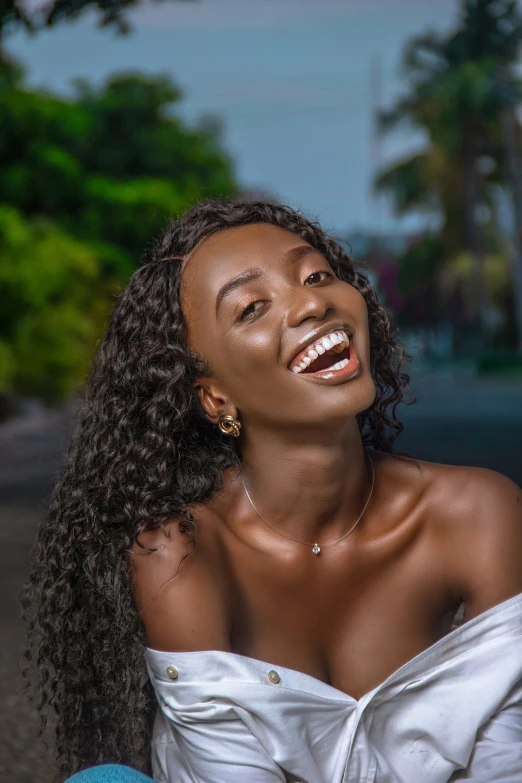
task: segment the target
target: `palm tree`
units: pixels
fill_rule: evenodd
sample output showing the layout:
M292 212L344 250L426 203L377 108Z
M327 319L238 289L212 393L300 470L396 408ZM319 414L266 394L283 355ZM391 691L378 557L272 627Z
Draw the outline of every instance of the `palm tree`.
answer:
M520 151L522 146L521 131L516 112L516 106L520 102L521 94L520 85L515 82L508 68L500 66L497 70L495 84L501 99L501 111L500 115L507 179L511 192L514 229L513 236L514 241L512 251L512 271L518 344L518 350L522 355L522 161Z
M499 86L498 71L500 64L514 84L513 65L517 62L522 35L522 18L514 0L463 0L458 28L451 36L429 33L412 39L406 46L403 57L403 68L409 84L409 92L390 110L381 114L379 121L381 131L386 132L405 122L424 131L428 142L424 151L396 163L378 175L375 188L391 193L399 213L419 208L439 214L443 220L441 229L446 260L464 248L475 258L475 317L484 336L488 331L487 318L489 296L485 278L485 239L481 216L490 201L490 184L503 178L506 167L506 135L501 120L506 101ZM482 164L485 159L494 163L486 173ZM520 209L522 215L522 190L520 191Z

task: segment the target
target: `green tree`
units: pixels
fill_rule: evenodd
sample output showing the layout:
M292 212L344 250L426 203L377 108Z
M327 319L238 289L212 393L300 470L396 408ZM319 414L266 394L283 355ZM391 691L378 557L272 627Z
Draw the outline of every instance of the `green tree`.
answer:
M38 397L52 403L70 395L84 376L97 339L109 311L114 287L100 280L97 259L89 247L66 234L57 226L44 219L28 220L11 207L0 207L0 330L0 391L12 391Z
M66 99L24 87L22 70L6 63L0 74L0 264L0 390L35 395L52 403L69 397L83 377L113 301L136 266L144 250L171 217L204 196L233 195L237 192L232 162L222 149L218 124L190 127L176 116L175 109L181 93L170 80L133 74L114 77L97 90L81 82L72 98Z
M483 225L484 216L491 211L490 184L504 180L506 159L501 119L504 99L497 76L500 63L515 82L514 66L517 61L522 37L522 17L514 0L465 0L461 6L461 15L457 30L449 36L431 33L414 38L405 49L402 66L410 89L390 111L383 113L380 120L381 130L386 132L405 122L423 130L427 138L425 150L395 164L379 174L375 187L392 194L398 212L421 208L441 215L444 258L447 262L462 249L468 251L475 260L475 315L485 331L489 293L486 281L485 261L488 237Z
M224 195L234 195L237 191L232 162L224 152L217 123L210 129L189 127L174 114L173 109L181 97L181 92L171 80L164 77L145 77L138 74L128 74L111 78L105 86L97 90L82 82L77 85L76 105L88 119L86 131L73 151L84 172L89 172L91 179L85 179L84 200L72 229L80 235L107 239L138 257L147 243L163 226L166 216L182 211L193 202L205 197Z
M24 88L18 77L0 91L0 114L4 120L0 126L0 202L11 204L28 216L45 216L59 222L68 232L96 246L100 259L110 267L119 266L123 275L130 272L151 238L159 232L169 216L182 211L195 201L204 197L235 194L237 190L232 162L223 150L218 128L189 127L173 111L182 94L172 81L164 77L150 77L128 74L114 77L97 90L84 82L77 84L74 96L67 100L41 91L37 92Z
M21 28L25 29L31 32L36 32L64 20L77 19L85 10L95 10L99 25L103 27L112 26L122 33L129 32L129 23L126 15L127 11L139 5L139 0L49 0L43 3L33 3L20 0L0 0L0 53L2 41L9 34Z

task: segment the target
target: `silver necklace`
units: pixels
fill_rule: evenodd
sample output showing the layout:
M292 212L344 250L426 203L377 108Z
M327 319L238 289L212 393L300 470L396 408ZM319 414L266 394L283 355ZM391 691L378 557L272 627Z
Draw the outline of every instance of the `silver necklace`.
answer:
M269 524L259 511L253 501L249 493L244 480L243 472L241 472L241 480L246 494L251 505L256 513L266 525L279 535L284 537L291 541L312 547L312 551L316 556L321 552L321 547L316 543L303 542L289 537L279 531ZM372 468L372 480L370 492L363 509L359 516L348 532L335 542L325 545L322 548L327 548L335 545L344 539L351 533L362 517L367 507L372 496L375 482L375 470L373 461L368 453L368 457Z

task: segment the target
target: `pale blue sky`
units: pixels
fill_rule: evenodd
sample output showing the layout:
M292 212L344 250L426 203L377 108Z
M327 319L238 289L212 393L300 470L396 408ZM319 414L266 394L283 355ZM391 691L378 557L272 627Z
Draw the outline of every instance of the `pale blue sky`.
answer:
M73 77L87 77L96 83L115 71L135 70L172 75L186 95L179 111L190 121L205 113L218 114L224 122L224 143L237 164L238 177L245 186L266 190L293 206L300 207L337 232L360 227L390 230L401 227L385 203L377 204L371 195L370 183L377 163L420 142L406 133L377 147L372 140L372 110L375 100L371 74L380 72L380 90L383 103L389 103L401 88L398 70L401 48L408 36L430 28L447 29L455 18L458 0L247 0L199 0L193 3L166 3L151 3L132 13L134 31L128 36L118 36L110 31L97 29L89 17L31 37L21 33L10 39L9 50L26 64L31 82L64 93Z

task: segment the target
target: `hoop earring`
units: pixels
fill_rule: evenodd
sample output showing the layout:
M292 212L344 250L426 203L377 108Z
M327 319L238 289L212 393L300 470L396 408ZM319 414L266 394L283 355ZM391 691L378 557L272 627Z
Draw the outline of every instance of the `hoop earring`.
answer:
M239 437L241 428L241 422L237 419L230 415L223 415L219 417L218 426L223 435L229 435L235 437Z

